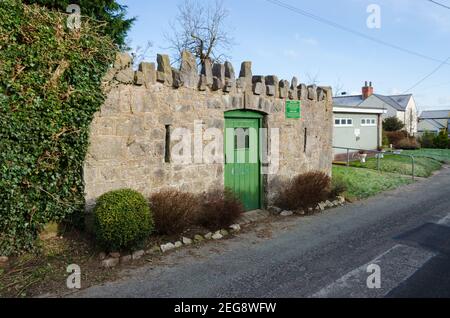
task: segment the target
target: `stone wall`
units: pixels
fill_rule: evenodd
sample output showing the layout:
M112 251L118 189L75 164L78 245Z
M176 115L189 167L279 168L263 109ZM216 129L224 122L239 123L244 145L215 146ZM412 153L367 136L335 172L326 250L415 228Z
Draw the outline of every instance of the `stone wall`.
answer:
M238 78L231 63L215 64L205 62L199 75L195 59L190 53L184 53L180 69L171 68L168 56L158 54L157 63L142 63L136 72L132 69L130 56L119 54L114 65L105 77L104 83L107 99L91 124L91 143L85 165L84 173L87 207L92 207L97 197L108 191L123 188L133 188L147 196L163 188L174 187L184 191L203 192L215 187L224 187L224 164L174 164L165 162L166 124L172 129L184 127L194 131L194 121L202 121L204 129L213 127L224 130L224 112L230 110L255 110L265 115L265 127L278 128L280 133L279 169L277 174L265 176L266 199L270 202L281 180L312 170L321 170L331 175L332 149L332 95L331 88L301 85L294 76L291 82L280 80L275 76L252 76L251 62L243 62ZM287 99L300 99L302 103L302 120L286 119L285 104ZM307 137L305 152L305 133Z

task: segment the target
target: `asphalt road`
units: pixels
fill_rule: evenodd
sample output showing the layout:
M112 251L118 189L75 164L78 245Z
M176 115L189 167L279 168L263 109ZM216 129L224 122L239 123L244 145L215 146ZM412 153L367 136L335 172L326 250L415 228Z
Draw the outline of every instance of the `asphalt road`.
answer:
M368 200L327 211L323 214L302 218L295 217L278 220L274 222L264 222L244 231L232 239L179 250L163 257L163 263L151 264L143 268L124 272L121 280L101 286L93 287L72 295L72 297L244 297L450 297L450 168L446 167L434 177L379 195ZM367 279L373 272L366 271L371 264L379 265L380 274L380 288L368 288Z

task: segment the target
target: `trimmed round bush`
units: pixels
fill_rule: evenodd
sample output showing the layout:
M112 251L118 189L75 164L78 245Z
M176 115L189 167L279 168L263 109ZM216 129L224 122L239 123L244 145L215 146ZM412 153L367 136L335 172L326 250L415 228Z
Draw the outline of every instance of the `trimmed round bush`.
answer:
M133 190L127 189L112 191L101 196L98 200L94 210L94 228L96 237L99 243L110 250L117 250L130 248L138 245L153 231L153 218L147 201L141 194Z

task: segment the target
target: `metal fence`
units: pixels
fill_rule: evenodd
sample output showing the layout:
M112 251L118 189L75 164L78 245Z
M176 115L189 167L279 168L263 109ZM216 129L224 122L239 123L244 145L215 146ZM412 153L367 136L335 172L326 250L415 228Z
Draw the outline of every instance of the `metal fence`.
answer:
M333 147L333 149L347 150L346 151L346 164L348 168L350 166L351 156L350 157L351 152L363 152L367 154L373 154L377 155L375 156L377 160L377 170L381 172L381 160L383 159L384 155L393 155L405 157L409 157L411 159L411 163L412 171L411 170L412 179L415 180L415 159L413 155L402 154L401 152L397 151L390 150L388 151L382 151L372 150L360 149L345 147Z

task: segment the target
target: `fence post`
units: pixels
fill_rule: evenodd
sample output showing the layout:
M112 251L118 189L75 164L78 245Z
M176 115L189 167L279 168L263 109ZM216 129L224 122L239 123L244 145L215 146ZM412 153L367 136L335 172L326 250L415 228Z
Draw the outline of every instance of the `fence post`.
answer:
M381 169L380 164L380 153L377 153L377 169L379 173Z
M347 148L347 167L349 167L350 163L350 149Z

